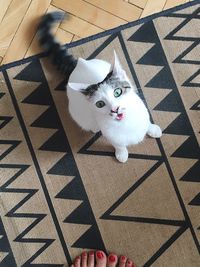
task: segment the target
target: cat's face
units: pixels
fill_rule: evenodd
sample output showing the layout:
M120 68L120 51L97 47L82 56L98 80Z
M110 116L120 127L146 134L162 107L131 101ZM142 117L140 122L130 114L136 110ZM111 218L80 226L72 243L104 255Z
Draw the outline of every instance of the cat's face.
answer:
M117 56L114 51L114 58L113 63L111 66L110 71L106 78L102 81L96 84L90 84L92 85L77 83L71 83L70 86L74 90L82 92L83 94L92 105L94 112L98 112L115 120L122 120L125 118L127 105L128 105L130 97L130 92L133 92L134 89L131 84L125 72L121 66Z
M111 116L113 119L118 120L122 120L125 118L127 101L128 99L130 90L132 90L130 83L126 80L121 78L114 74L112 74L108 79L102 83L98 84L98 88L91 88L92 86L88 89L95 91L92 95L88 97L88 99L92 104L95 111L105 115Z

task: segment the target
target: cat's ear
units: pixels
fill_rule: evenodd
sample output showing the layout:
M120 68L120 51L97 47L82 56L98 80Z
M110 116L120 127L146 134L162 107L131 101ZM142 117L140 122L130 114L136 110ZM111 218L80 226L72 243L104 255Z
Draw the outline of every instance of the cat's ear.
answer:
M127 77L125 70L122 67L120 63L119 59L114 49L114 53L113 60L111 66L110 73L112 70L113 75L118 77L123 80L124 78L126 81Z
M82 83L77 83L69 82L68 85L70 88L76 91L80 91L80 92L86 89L89 85L90 84Z

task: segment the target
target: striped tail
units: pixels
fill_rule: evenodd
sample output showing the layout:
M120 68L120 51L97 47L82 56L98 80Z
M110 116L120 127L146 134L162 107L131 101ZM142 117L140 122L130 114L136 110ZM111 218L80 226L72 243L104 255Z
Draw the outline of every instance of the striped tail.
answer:
M63 20L64 16L64 12L51 12L53 13L48 13L42 17L38 27L38 36L40 45L43 47L44 51L45 51L50 55L52 59L52 63L57 66L58 69L63 73L68 75L69 76L72 72L76 66L78 60L73 57L73 56L69 54L65 46L63 46L59 43L57 41L54 36L53 36L51 31L53 24L57 23Z

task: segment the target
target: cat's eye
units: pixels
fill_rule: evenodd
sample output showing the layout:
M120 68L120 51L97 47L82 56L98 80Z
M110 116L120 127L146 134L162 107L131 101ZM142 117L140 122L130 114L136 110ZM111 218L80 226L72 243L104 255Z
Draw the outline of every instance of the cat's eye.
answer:
M116 98L120 96L121 96L122 92L122 89L118 88L117 87L114 91L114 95Z
M103 101L98 101L97 103L96 101L96 106L99 108L101 108L105 106L105 102Z

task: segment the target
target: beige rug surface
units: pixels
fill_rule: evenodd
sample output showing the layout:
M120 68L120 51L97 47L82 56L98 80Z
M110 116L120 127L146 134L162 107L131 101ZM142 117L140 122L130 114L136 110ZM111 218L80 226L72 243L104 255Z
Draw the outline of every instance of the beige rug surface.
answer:
M76 57L104 59L110 61L115 48L122 64L138 89L140 95L146 103L154 122L160 125L163 130L163 136L158 140L146 138L143 143L129 148L130 155L127 163L121 164L115 160L113 149L99 133L95 135L81 130L72 120L69 115L67 98L64 86L65 77L61 76L43 55L30 58L1 67L0 72L0 267L29 266L63 266L84 250L97 249L126 255L134 260L137 266L174 267L184 266L193 267L200 267L200 153L199 149L200 139L200 48L199 44L200 32L200 1L194 1L183 6L91 37L72 44L69 49Z

